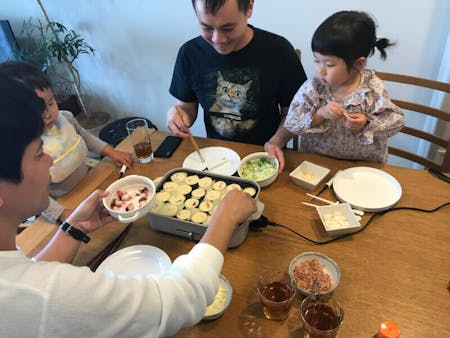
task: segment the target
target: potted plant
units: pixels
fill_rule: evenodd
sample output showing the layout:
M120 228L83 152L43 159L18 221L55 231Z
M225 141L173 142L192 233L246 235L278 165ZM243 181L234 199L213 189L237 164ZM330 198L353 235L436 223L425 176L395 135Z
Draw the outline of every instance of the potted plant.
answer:
M81 95L81 83L79 73L74 64L75 60L82 54L94 54L94 49L89 45L85 41L78 33L73 30L68 30L63 24L51 21L44 23L38 19L35 21L30 17L23 25L22 33L24 42L21 52L23 60L33 64L46 73L59 100L66 98L74 91L81 105L82 112L89 118L89 112L85 109Z
M38 19L31 18L24 22L21 34L22 44L21 53L23 60L33 64L46 73L53 88L56 97L61 108L71 110L76 116L78 112L83 113L76 117L84 127L88 129L92 129L109 121L109 114L103 113L96 113L94 117L85 106L81 93L82 93L80 75L75 65L75 61L83 54L89 54L94 55L94 48L88 44L82 36L75 31L67 28L61 23L55 21L51 21L47 13L40 0L37 1L45 17L45 23Z

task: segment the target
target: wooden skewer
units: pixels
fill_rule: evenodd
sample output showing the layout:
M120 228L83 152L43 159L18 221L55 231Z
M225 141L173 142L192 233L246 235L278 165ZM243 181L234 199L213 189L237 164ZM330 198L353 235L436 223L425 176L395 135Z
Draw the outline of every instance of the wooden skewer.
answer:
M338 202L333 202L323 198L313 195L309 193L306 193L306 195L314 199L316 199L328 204L333 205L340 203Z
M197 144L192 134L189 137L190 140L196 151L199 156L200 159L202 163L205 163L205 160L200 151L200 149Z
M319 206L320 205L317 205L312 203L304 202L302 201L301 203L308 206L312 207L316 207L315 208Z

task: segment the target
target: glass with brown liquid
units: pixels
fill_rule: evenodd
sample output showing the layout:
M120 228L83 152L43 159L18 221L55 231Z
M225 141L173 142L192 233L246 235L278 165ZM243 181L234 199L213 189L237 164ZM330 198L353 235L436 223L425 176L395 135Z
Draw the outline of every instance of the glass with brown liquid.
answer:
M300 310L304 331L304 338L335 338L339 329L342 324L344 316L344 312L342 306L334 298L329 295L324 295L320 296L314 295L310 295L302 301Z
M148 128L147 121L141 118L137 118L127 122L126 127L132 143L137 159L142 163L146 163L150 162L153 158L153 152L150 140L150 134Z
M257 290L262 304L265 317L272 320L284 320L287 318L295 293L295 289L294 284L287 272L275 270L266 273L259 277Z

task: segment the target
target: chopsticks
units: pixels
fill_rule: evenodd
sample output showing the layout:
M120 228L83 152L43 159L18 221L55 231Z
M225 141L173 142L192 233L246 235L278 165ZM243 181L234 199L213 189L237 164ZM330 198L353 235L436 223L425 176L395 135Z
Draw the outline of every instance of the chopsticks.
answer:
M316 199L325 203L332 205L338 204L338 202L333 202L328 200L312 194L308 193L306 193L306 195L314 199Z
M115 239L111 242L91 260L87 265L91 270L91 271L95 272L99 265L109 256L116 251L116 250L123 241L132 227L133 223L129 223Z
M328 200L309 193L306 193L306 195L314 199L316 199L328 204L333 205L339 204L339 202L333 202ZM352 208L353 213L359 216L363 216L364 214L365 213L361 210L355 209ZM311 203L303 202L302 203L306 205L311 206L317 207L318 206Z
M192 134L190 134L189 139L191 142L196 151L199 156L200 159L202 163L205 163L205 160L200 151L200 147L199 149L198 145L195 140Z

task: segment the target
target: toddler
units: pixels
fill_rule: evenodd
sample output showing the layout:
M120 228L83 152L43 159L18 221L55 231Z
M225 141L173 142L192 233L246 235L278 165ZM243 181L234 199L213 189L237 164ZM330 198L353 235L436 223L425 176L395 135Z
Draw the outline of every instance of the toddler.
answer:
M318 27L313 36L311 45L313 53L315 77L306 81L300 88L291 103L284 125L265 145L266 151L272 156L276 156L280 162L280 172L284 166L282 148L294 134L301 135L300 151L317 153L342 159L375 162L387 162L387 138L397 133L404 125L403 112L392 103L385 87L374 71L365 68L367 58L374 53L376 47L384 60L386 56L385 48L393 45L385 38L377 39L375 22L367 13L354 11L341 11L330 16Z
M86 174L88 169L84 162L89 150L110 157L118 165L132 166L132 159L130 154L118 151L82 127L74 117L71 112L59 109L50 84L45 74L27 63L15 61L10 61L0 64L0 73L6 74L19 80L35 91L37 95L45 101L46 109L43 114L44 130L42 137L44 151L53 158L53 164L50 170L51 181L50 190L50 205L43 213L51 222L64 221L73 211L54 201L72 190Z

